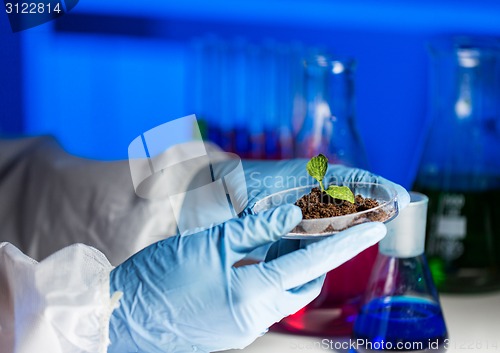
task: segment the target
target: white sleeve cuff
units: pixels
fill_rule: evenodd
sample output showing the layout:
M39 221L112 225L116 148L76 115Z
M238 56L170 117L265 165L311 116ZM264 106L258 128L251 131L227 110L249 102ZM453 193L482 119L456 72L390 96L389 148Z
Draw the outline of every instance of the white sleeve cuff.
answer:
M110 298L109 289L109 274L113 268L104 255L94 248L79 244L62 249L39 263L28 257L11 244L1 243L0 248L0 319L0 353L20 353L47 352L56 353L79 352L106 353L109 342L109 322L112 311L117 307L120 293L117 293Z

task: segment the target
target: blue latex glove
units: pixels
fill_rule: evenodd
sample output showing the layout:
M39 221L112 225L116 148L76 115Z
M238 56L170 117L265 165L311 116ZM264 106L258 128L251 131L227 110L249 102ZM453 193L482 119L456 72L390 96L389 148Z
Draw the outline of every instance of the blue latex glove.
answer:
M211 229L188 236L175 236L149 246L113 270L110 276L111 293L118 291L124 292L120 307L114 311L110 323L110 338L112 342L107 352L174 352L178 353L199 351L206 352L245 347L266 331L269 326L306 305L319 294L324 279L323 275L377 242L385 235L385 225L378 223L367 223L349 229L337 235L315 243L269 262L234 268L233 264L255 248L275 241L301 221L301 212L296 206L286 205L259 214L232 220Z

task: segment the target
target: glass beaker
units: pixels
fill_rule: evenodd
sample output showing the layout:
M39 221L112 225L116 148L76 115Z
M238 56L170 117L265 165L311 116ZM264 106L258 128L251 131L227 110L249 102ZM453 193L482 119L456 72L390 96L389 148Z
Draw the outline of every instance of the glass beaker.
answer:
M398 217L387 224L387 235L379 244L379 251L360 312L356 319L353 332L357 352L382 351L423 351L444 352L448 335L437 292L424 253L426 219L428 198L424 194L410 193L411 202L407 208L401 211Z
M327 55L318 55L304 61L304 93L306 105L306 114L296 137L296 157L310 158L320 153L327 155L329 162L367 169L367 158L355 125L354 102L354 80L355 62L351 59L342 59ZM349 335L363 295L377 252L377 247L373 246L327 274L322 292L315 300L295 314L285 318L274 328L283 331L308 335L333 336L342 336Z
M500 44L499 40L474 38L454 38L434 42L431 47L431 126L424 149L415 188L429 196L429 217L426 249L432 273L438 289L449 292L476 292L500 288L500 210L496 198L500 196Z

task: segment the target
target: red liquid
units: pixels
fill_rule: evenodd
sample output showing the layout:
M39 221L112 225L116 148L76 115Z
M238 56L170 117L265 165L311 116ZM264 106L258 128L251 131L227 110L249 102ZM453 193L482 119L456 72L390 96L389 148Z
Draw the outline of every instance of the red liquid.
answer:
M360 310L362 297L366 289L371 271L378 252L378 246L374 245L364 251L354 258L328 273L321 293L314 301L296 313L285 318L273 326L271 330L297 334L317 336L347 336L351 334L356 316Z

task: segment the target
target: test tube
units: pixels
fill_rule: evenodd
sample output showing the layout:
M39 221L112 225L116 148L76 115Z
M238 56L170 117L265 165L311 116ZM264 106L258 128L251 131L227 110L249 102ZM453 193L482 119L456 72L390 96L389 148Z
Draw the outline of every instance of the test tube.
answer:
M234 88L234 64L232 58L232 52L230 46L225 42L220 42L217 47L220 72L218 79L219 83L218 97L220 106L219 115L218 113L220 137L219 146L225 151L230 152L234 151L234 117L235 113L234 104L234 99L235 95Z
M250 143L248 157L254 159L260 159L265 158L264 150L263 119L264 108L263 105L261 92L262 84L260 69L260 58L261 52L257 46L250 43L247 48L248 66L248 76L247 103L248 118L247 123Z
M207 125L206 108L203 104L203 96L204 92L203 88L204 84L204 57L203 53L204 49L204 41L200 38L195 38L191 43L187 53L191 64L186 71L186 76L188 84L188 88L186 92L187 109L196 115L199 125L202 138L207 139L207 133L206 129Z
M234 152L238 154L241 158L249 158L250 142L247 128L248 114L248 105L252 103L248 101L249 78L250 74L249 69L249 61L247 55L247 44L245 40L241 38L238 38L234 40L232 47L232 61L234 70L233 73L233 82L234 86L233 90L234 112Z

